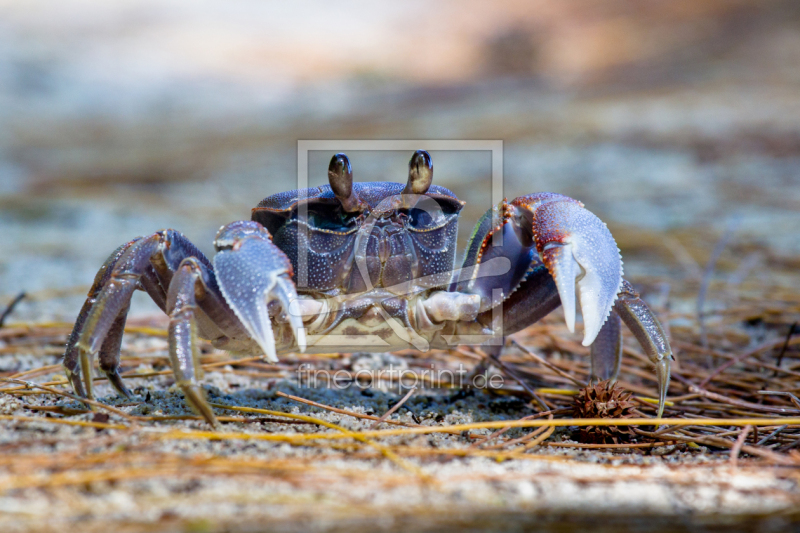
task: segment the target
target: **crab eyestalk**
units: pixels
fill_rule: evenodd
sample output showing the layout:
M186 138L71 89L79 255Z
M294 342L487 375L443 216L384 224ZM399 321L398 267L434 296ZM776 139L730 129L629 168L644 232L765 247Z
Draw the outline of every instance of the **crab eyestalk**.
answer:
M333 156L330 162L328 172L329 183L332 190L346 212L352 212L363 211L364 205L357 193L353 188L353 175L349 159L344 153L338 153Z
M409 172L407 184L402 194L408 194L421 195L427 192L432 182L433 172L433 167L432 160L428 152L421 150L417 150L414 154L409 162Z

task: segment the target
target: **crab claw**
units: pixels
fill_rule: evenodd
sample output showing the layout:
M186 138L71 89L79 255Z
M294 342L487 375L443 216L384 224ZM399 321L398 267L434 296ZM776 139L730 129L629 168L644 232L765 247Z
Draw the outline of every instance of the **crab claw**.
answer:
M539 255L556 283L568 329L574 332L576 308L576 285L584 324L584 347L592 344L609 315L621 286L623 269L619 250L605 223L583 207L582 203L565 196L549 193L541 193L515 199L511 204L518 226L529 231Z
M221 227L214 242L218 252L213 261L214 267L222 294L251 337L264 352L271 362L277 361L276 345L268 308L270 302L277 301L287 315L299 348L303 352L306 347L305 331L301 315L293 311L298 297L292 280L292 265L287 256L272 243L270 233L257 222L241 221Z

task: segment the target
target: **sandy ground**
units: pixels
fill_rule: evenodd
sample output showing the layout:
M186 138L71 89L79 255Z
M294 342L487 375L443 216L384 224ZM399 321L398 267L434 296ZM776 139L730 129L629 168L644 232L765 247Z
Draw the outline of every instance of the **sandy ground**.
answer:
M0 427L0 449L4 449L0 474L0 522L4 531L54 531L76 526L85 531L103 531L113 522L117 531L254 531L266 528L283 531L369 531L494 529L515 531L534 525L558 531L583 529L590 524L611 531L668 531L683 522L700 530L734 524L764 531L782 531L795 520L800 493L796 469L766 468L747 461L735 468L728 463L728 454L671 446L626 453L540 447L514 459L500 461L501 451L487 451L485 456L457 457L489 430L475 430L459 435L414 435L381 438L381 445L399 449L430 449L431 455L404 458L401 466L365 445L334 449L326 440L310 446L258 440L215 440L173 434L179 430L205 431L208 427L198 421L148 422L138 429L103 429L59 426L45 422L2 421ZM278 391L361 413L383 413L399 398L398 394L355 386L340 390L306 388L289 378L255 379L228 371L207 373L209 399L217 403L312 415L350 430L367 430L374 423L306 406L275 396ZM392 420L440 425L520 418L534 412L523 401L481 392L462 394L432 390L412 397ZM101 400L131 414L152 416L189 414L170 377L128 380L136 398L125 403L100 385ZM259 423L225 423L222 434L247 435L338 433L318 426L276 423L274 417ZM79 406L76 402L56 400L50 395L15 397L0 398L0 415L43 416L24 406ZM146 350L154 356L164 356L166 347L162 339L141 338L127 342L126 351ZM14 357L14 370L55 362L55 357ZM117 415L85 414L70 419L125 424ZM76 479L94 463L103 467L97 478ZM550 441L570 443L571 431L563 428ZM522 430L512 430L509 436L522 436Z

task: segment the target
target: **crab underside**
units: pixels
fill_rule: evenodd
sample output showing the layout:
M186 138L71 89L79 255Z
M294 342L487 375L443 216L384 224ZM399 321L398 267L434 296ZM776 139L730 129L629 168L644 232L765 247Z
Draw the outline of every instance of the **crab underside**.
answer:
M82 397L92 397L91 362L97 353L100 367L120 394L131 396L119 375L120 347L132 292L143 289L169 317L169 353L175 376L190 406L213 425L217 421L199 386L197 336L209 340L215 347L241 354L264 354L271 361L286 352L375 351L446 348L461 344L481 344L501 348L505 337L532 324L562 305L569 330L574 331L577 304L582 309L585 346L591 346L591 382L617 378L622 352L622 321L628 326L655 366L661 416L669 382L671 351L665 334L655 316L624 279L619 251L606 225L574 199L553 193L538 193L502 202L487 211L476 226L460 267L454 267L458 217L463 204L447 189L432 184L433 166L428 152L418 151L411 158L407 183L353 183L350 161L341 153L331 158L328 186L281 193L264 199L252 212L252 220L234 222L220 228L215 240L216 255L209 260L181 233L168 229L124 243L101 266L67 343L63 366L75 392Z

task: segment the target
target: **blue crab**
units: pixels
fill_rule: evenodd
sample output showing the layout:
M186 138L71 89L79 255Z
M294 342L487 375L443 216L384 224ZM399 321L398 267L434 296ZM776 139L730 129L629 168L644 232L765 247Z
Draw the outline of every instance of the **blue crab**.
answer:
M578 201L559 194L538 193L503 202L487 211L476 225L460 268L454 269L459 214L464 204L449 190L432 184L433 166L429 153L419 150L411 158L407 183L354 183L350 162L345 154L334 154L329 167L329 186L280 193L266 198L253 209L251 221L237 221L221 227L216 237L213 261L205 257L182 233L169 229L131 240L117 249L99 270L67 344L64 361L67 376L77 396L92 397L91 360L98 353L100 367L120 395L131 396L119 373L120 347L132 292L143 289L169 317L169 354L175 377L189 405L212 425L217 421L200 388L197 337L209 340L215 347L239 354L264 354L271 362L285 352L376 351L440 348L466 343L502 344L505 337L534 323L561 305L569 331L574 331L577 303L583 315L583 344L591 347L591 381L617 378L622 351L621 322L625 322L654 364L659 390L659 417L663 411L670 375L671 348L657 319L624 278L619 249L605 224Z

